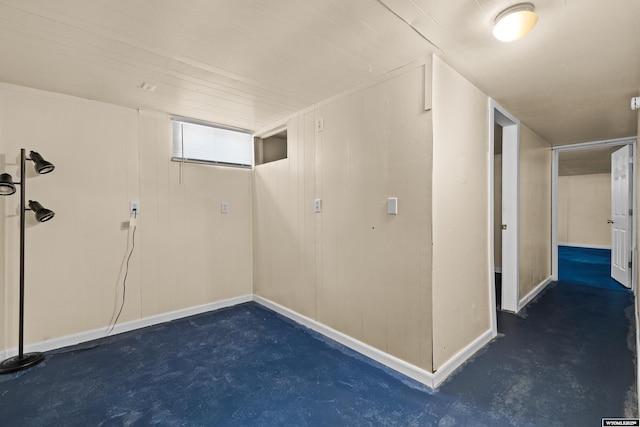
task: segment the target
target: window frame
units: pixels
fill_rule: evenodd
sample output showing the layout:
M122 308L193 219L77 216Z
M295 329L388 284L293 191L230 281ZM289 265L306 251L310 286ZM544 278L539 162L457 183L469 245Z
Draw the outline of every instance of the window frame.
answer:
M190 163L241 168L252 169L255 163L253 146L254 144L254 133L248 130L221 125L204 121L177 116L172 116L171 121L172 145L172 152L171 161L183 163ZM247 146L243 148L250 153L250 163L232 162L212 159L184 157L184 136L183 125L194 125L209 128L216 130L229 131L239 134L243 134L247 136ZM180 126L179 128L182 132L179 138L176 134L176 123ZM175 150L178 143L180 146L180 151ZM182 155L175 155L178 153Z

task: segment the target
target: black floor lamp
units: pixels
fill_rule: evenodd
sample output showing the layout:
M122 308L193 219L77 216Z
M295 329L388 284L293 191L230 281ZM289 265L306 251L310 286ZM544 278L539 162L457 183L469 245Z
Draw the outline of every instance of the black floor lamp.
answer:
M10 174L6 173L0 174L0 195L5 196L10 195L16 192L16 185L20 185L20 193L21 197L20 208L20 295L19 302L20 306L19 313L19 338L18 355L0 362L0 374L5 374L22 370L33 366L41 362L44 358L44 354L40 352L23 353L24 319L24 265L25 243L25 210L33 210L35 214L35 219L39 222L44 222L49 220L54 217L54 212L45 208L36 201L29 200L28 207L26 207L25 188L26 181L25 170L26 159L33 161L36 172L40 174L45 174L54 170L54 165L44 160L38 152L30 151L30 157L26 157L26 150L21 148L20 182L14 182Z

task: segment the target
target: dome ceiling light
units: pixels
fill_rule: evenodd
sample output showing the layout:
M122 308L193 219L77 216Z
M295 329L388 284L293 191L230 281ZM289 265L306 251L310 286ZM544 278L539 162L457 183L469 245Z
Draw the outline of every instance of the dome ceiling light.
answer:
M535 12L535 6L531 3L526 2L514 5L500 12L495 19L495 26L493 30L493 35L499 40L505 42L509 42L517 40L528 34L535 25L539 17Z

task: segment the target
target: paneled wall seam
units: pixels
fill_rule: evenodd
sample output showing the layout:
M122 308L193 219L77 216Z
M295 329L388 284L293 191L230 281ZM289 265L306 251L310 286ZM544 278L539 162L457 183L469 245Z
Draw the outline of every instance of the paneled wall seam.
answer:
M417 91L424 83L421 66L378 84L319 105L294 117L295 126L310 125L294 150L312 150L315 158L303 170L300 162L294 165L295 156L282 162L282 168L263 164L255 172L256 226L271 218L281 222L271 224L271 229L299 233L299 237L282 236L288 242L298 242L303 245L297 249L313 256L313 300L310 309L316 320L349 334L391 354L395 354L427 368L431 367L431 342L430 289L430 265L422 269L421 264L431 262L431 246L419 239L429 239L430 226L418 227L417 219L430 221L426 206L432 201L416 195L423 191L431 174L417 173L426 166L419 161L427 156L431 168L431 127L421 123L427 121L422 94ZM287 283L295 269L289 268L275 276L269 273L270 266L288 266L281 258L297 256L291 250L278 247L278 236L263 228L255 231L255 292L299 312L304 310L299 301L291 298L300 284ZM305 240L301 219L292 217L297 211L289 209L297 186L305 179L315 193L306 200L297 200L303 211L311 212L313 198L323 199L322 213L309 215L313 223L312 239ZM386 201L392 191L401 199L405 210L392 222L386 213ZM291 183L292 192L286 193L280 190L281 174ZM312 129L317 119L324 119L324 130ZM283 208L292 216L281 219ZM403 250L410 240L413 250ZM414 304L426 296L425 305ZM408 277L408 264L415 273Z
M190 168L190 188L178 189L173 179L177 165L170 160L171 133L168 114L134 109L58 94L3 84L0 88L0 107L11 99L11 111L0 108L3 151L11 152L25 140L33 141L57 166L50 180L34 180L30 190L34 196L46 192L48 203L56 212L56 218L44 227L32 227L28 233L28 314L25 333L26 344L74 334L106 326L114 306L114 290L127 232L122 223L129 219L128 198L142 198L134 257L130 266L125 307L119 323L250 293L252 289L250 240L251 190L251 171L206 166ZM217 199L230 194L235 198L233 214L224 218L211 209ZM14 292L3 304L3 330L15 330ZM15 254L5 252L4 286L1 292L7 296L6 276L14 274ZM6 219L11 228L3 237L3 247L15 245L15 234L12 219ZM1 348L13 347L13 332L0 338ZM118 292L123 290L119 279Z

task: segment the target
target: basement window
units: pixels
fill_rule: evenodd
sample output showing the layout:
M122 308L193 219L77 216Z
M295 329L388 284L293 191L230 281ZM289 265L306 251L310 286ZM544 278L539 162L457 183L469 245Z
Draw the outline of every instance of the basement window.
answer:
M256 165L268 163L287 158L288 151L287 142L287 129L285 128L270 136L262 138L255 137L254 148L255 152L254 156Z
M244 131L178 118L174 118L172 122L173 132L173 155L172 160L228 166L243 167L253 167L253 138L251 133Z

